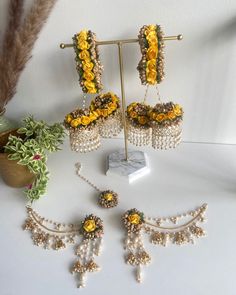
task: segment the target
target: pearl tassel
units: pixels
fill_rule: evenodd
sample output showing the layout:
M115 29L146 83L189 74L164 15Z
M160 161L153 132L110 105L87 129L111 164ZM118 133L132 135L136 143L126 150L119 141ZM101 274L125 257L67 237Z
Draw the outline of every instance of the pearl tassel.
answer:
M136 269L136 279L138 283L142 283L142 272L141 265L139 264Z

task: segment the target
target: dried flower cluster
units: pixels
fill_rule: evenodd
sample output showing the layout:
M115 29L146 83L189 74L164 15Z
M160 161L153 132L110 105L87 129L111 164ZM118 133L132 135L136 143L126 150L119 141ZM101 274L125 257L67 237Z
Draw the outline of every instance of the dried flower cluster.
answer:
M3 39L2 47L0 51L0 114L6 105L12 98L16 92L16 89L19 78L26 64L31 57L33 47L43 26L47 19L56 1L57 0L35 0L31 9L23 20L23 10L24 0L11 0L9 7L9 18L6 30Z

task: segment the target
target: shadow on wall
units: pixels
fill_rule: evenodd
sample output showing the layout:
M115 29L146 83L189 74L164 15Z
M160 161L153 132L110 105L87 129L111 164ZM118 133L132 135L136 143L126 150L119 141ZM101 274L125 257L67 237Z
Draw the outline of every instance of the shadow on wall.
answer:
M201 116L201 124L194 128L193 132L199 134L211 134L214 141L223 136L227 139L227 126L230 126L232 120L236 115L234 108L236 105L235 101L236 91L234 77L236 65L236 16L227 22L216 27L210 30L206 29L206 33L198 40L199 44L197 47L198 52L197 61L197 65L195 75L196 86L194 90L193 99L193 105L192 114L198 115ZM205 110L211 110L211 114L207 115ZM195 119L193 115L192 120ZM196 126L196 124L191 125Z

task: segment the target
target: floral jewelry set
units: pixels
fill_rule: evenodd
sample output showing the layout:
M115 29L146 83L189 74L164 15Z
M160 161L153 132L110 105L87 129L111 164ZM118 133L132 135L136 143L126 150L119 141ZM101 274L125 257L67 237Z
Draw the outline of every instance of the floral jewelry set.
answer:
M98 47L96 44L96 36L94 32L84 30L80 32L73 37L73 45L76 55L76 62L80 85L84 94L83 107L75 110L66 115L64 122L65 127L69 130L71 147L72 151L83 152L89 152L97 149L100 145L100 137L106 138L117 136L123 128L120 101L118 97L111 92L101 94L102 87L101 78L103 68L99 59ZM159 25L145 25L140 30L138 38L142 57L137 67L142 85L147 85L144 100L141 102L133 102L127 107L126 116L128 138L129 142L137 146L147 145L151 144L154 149L163 149L174 148L180 143L181 137L181 127L183 116L183 111L180 105L170 102L165 103L161 101L158 89L157 92L159 101L153 108L146 103L146 98L149 85L159 85L164 78L164 55L163 51L164 47L163 33ZM92 101L88 109L85 107L86 93L93 94L99 94Z
M99 57L95 34L90 31L82 31L73 37L73 44L76 54L76 61L80 84L84 94L83 107L70 112L65 118L64 125L69 131L72 150L79 152L88 152L94 150L100 146L100 137L111 137L119 134L122 128L122 118L119 98L111 92L100 94L102 88L101 79L102 68ZM143 102L133 102L127 108L126 115L128 136L128 140L135 145L139 146L151 144L153 148L160 149L175 148L180 142L183 111L179 105L172 102L161 103L158 88L157 92L159 101L153 108L146 103L146 98L149 85L159 84L164 78L163 33L159 25L146 25L140 29L139 40L142 56L138 66L141 83L147 86ZM126 263L136 268L136 278L137 282L142 282L142 266L151 263L151 256L145 249L142 234L149 235L151 244L165 246L172 243L178 245L193 243L195 239L205 236L205 232L199 224L205 221L206 204L194 210L180 215L168 217L148 217L142 212L134 208L126 211L121 218L127 235L124 240L125 258ZM78 287L85 287L85 277L88 272L97 272L100 268L94 258L100 254L104 227L102 219L92 214L87 215L79 224L70 224L58 223L40 216L31 206L27 206L27 218L23 228L30 231L33 243L46 249L60 250L65 249L68 244L74 244L79 237L81 237L80 243L74 248L77 259L71 269L72 274L77 274L79 282ZM80 173L81 163L76 163L76 174L98 192L98 204L104 208L112 208L118 206L118 194L111 190L101 190L88 179ZM89 108L85 107L86 93L99 94L91 102Z

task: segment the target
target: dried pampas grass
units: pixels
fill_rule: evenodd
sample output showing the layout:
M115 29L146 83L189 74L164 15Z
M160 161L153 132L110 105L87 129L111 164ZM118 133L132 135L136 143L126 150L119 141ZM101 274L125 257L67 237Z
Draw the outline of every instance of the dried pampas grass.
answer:
M20 75L26 64L31 57L31 53L36 40L54 5L57 0L35 0L31 9L22 21L23 8L24 0L10 0L9 13L9 20L3 40L2 48L0 56L0 113L16 92L16 88Z

